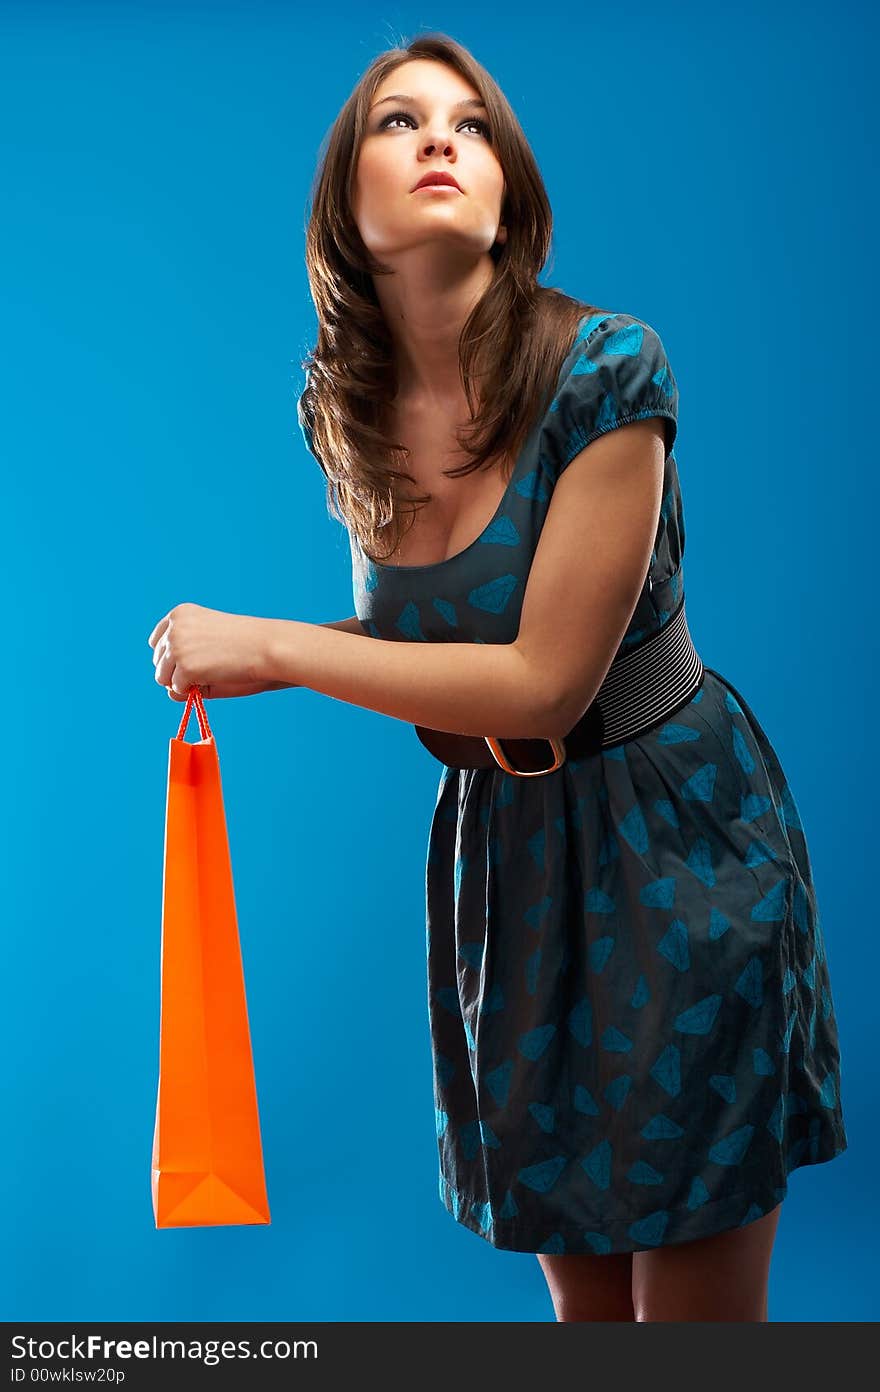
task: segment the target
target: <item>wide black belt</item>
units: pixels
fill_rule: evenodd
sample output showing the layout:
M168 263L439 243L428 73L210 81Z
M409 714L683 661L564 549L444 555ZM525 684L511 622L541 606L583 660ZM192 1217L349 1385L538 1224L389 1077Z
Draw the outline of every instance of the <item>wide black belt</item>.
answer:
M666 623L656 632L614 659L591 705L564 737L544 739L515 739L465 735L414 725L419 740L442 763L453 768L499 768L518 776L531 777L552 773L568 759L580 759L637 738L691 699L702 683L705 670L691 639L682 598Z

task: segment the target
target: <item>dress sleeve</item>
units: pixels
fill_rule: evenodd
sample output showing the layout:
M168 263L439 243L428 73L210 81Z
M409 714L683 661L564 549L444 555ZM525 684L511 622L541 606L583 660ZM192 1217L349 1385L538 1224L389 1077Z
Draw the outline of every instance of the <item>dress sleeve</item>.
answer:
M677 431L678 389L660 337L650 325L626 314L613 314L596 321L595 315L582 326L578 355L550 407L548 416L549 456L556 475L560 474L576 455L599 436L632 421L656 416L666 418L666 458L672 453Z

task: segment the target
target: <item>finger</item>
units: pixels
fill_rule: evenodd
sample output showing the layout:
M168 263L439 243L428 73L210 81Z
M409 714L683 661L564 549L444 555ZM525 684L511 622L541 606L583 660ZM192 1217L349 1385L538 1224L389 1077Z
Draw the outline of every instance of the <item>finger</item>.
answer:
M148 639L148 644L153 648L166 629L170 620L170 610L155 626Z
M163 647L160 651L159 659L158 663L154 663L155 669L155 680L159 684L170 688L173 682L174 662L167 649Z

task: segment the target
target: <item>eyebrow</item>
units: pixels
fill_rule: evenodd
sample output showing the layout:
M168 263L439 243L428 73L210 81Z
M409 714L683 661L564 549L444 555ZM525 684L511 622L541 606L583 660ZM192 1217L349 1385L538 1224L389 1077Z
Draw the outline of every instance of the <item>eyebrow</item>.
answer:
M478 98L467 98L451 106L451 110L455 111L467 108L479 108L487 110L484 102ZM405 102L418 106L419 102L415 98L401 94L392 94L381 99L372 105L371 109L386 102L394 101Z

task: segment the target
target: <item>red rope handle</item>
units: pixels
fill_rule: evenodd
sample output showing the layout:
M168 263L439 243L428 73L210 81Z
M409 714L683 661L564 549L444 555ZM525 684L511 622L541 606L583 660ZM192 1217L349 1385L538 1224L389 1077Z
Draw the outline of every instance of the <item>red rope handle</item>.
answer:
M202 738L207 739L213 738L200 690L198 686L193 686L189 690L186 703L176 738L183 740L191 711L195 707L198 722Z

